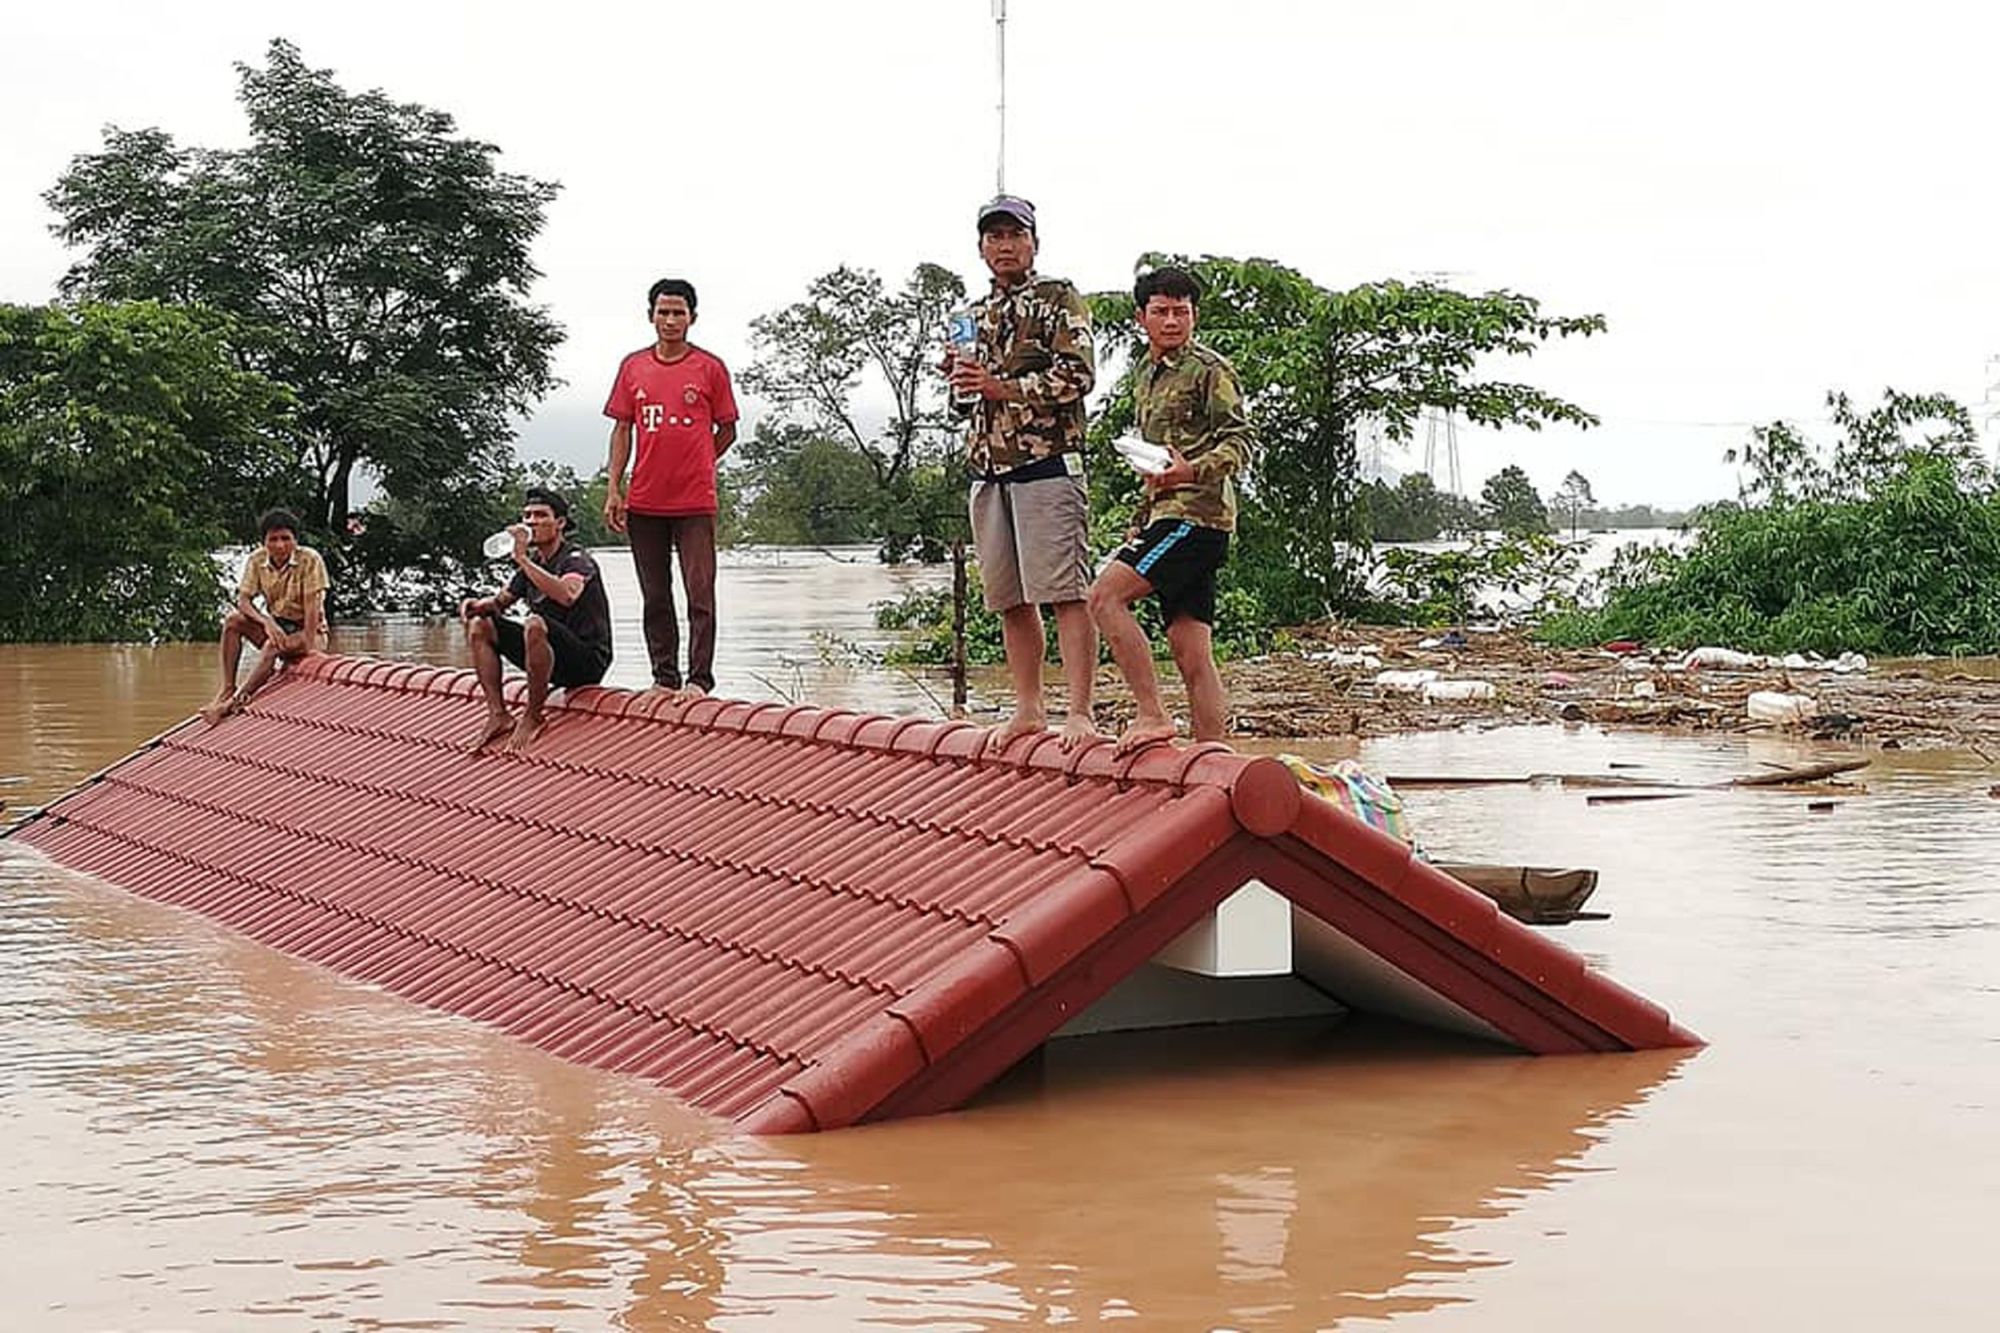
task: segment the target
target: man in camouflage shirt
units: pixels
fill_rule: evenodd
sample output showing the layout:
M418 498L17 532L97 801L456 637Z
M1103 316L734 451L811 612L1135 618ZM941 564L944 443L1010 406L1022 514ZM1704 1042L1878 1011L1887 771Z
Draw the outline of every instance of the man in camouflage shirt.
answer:
M1034 207L1023 198L1001 195L980 209L977 220L981 256L994 276L992 291L976 307L977 339L974 357L953 357L949 371L956 406L967 418L967 459L972 476L969 505L986 606L1002 618L1004 646L1015 695L1014 717L991 733L995 749L1048 726L1042 696L1044 634L1039 605L1052 604L1069 699L1062 740L1067 749L1095 734L1090 712L1098 640L1088 606L1088 501L1080 460L1084 442L1084 400L1095 380L1089 311L1071 283L1037 274L1032 267L1038 246Z
M1137 424L1143 439L1169 449L1171 461L1166 470L1147 477L1131 540L1105 567L1091 589L1088 605L1134 697L1137 716L1116 744L1120 754L1175 737L1175 722L1163 707L1148 640L1130 609L1140 598L1157 593L1175 663L1187 690L1193 735L1200 741L1224 739L1227 701L1210 642L1218 574L1236 518L1235 479L1251 462L1252 440L1239 381L1226 359L1193 340L1199 287L1190 273L1165 267L1143 275L1134 287L1135 317L1147 335L1147 353L1132 372Z

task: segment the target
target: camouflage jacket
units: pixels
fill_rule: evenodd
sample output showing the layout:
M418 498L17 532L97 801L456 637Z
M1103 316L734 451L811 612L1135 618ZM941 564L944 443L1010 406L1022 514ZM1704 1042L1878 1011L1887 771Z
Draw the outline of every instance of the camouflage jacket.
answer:
M1083 299L1071 283L1030 273L1022 284L1005 290L996 283L991 293L975 306L979 356L998 378L1015 382L1022 401L985 400L955 409L968 417L967 456L970 471L990 477L1057 454L1080 453L1084 446L1085 398L1095 383L1095 366L1090 315Z
M1144 440L1176 449L1194 469L1193 482L1153 493L1141 502L1136 526L1170 516L1229 533L1235 529L1237 502L1234 480L1252 461L1253 441L1236 372L1224 357L1193 341L1156 362L1143 356L1132 373L1137 424Z

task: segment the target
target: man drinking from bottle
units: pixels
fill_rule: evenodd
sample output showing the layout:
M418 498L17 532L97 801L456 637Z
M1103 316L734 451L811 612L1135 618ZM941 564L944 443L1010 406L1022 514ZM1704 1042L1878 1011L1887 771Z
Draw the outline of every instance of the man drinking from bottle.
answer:
M563 495L535 486L525 492L520 524L510 529L514 541L511 557L516 571L507 585L490 597L462 601L459 610L488 716L474 743L475 749L507 735L509 749L522 750L532 743L545 725L544 705L551 686L569 688L599 683L612 659L612 629L608 601L596 563L586 551L566 540L569 507ZM509 713L502 690L502 658L522 667L527 677L526 706L517 722ZM528 614L518 622L501 614L517 601L526 601Z

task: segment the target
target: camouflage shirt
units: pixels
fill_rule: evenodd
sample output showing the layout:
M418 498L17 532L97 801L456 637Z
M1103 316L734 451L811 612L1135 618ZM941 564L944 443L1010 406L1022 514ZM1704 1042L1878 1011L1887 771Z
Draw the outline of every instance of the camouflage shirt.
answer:
M1192 340L1156 362L1145 356L1132 373L1137 424L1144 440L1176 449L1190 463L1195 475L1193 482L1155 493L1141 502L1136 526L1170 516L1229 533L1235 529L1237 503L1234 480L1252 461L1253 441L1236 372L1224 357Z
M1014 381L1022 401L985 400L955 408L968 417L967 456L971 472L994 476L1049 457L1083 451L1085 400L1095 381L1091 318L1082 298L1071 283L1030 273L1020 285L1005 290L996 282L991 293L975 306L980 360L1000 379Z

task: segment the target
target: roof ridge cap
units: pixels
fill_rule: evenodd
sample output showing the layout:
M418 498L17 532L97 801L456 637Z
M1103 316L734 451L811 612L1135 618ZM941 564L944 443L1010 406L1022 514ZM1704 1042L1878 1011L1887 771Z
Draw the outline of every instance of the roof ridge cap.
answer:
M647 709L633 702L647 693L622 687L585 687L551 705L565 712L640 718L650 722L844 748L902 754L963 767L1006 764L1011 750L1022 749L1014 766L1023 771L1060 771L1068 783L1109 780L1121 790L1133 784L1158 784L1183 792L1197 785L1226 788L1244 828L1263 837L1276 836L1293 826L1300 807L1298 784L1282 764L1269 756L1241 754L1221 742L1151 744L1120 757L1108 738L1096 737L1073 749L1050 748L1051 731L1016 739L995 756L981 743L988 730L960 719L840 713L810 705L731 700L716 696L664 701ZM306 658L313 676L327 681L447 695L462 694L457 686L474 673L466 669L441 669L374 658L322 654ZM775 715L776 726L752 728L757 719ZM570 767L564 761L525 756L530 761ZM820 735L835 720L843 724L835 735ZM809 722L809 728L794 732L792 724Z

